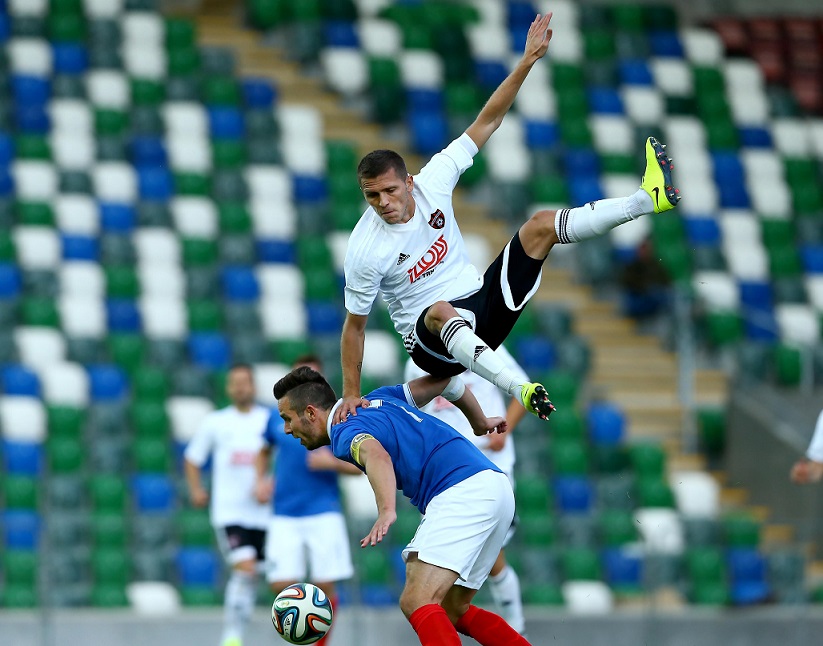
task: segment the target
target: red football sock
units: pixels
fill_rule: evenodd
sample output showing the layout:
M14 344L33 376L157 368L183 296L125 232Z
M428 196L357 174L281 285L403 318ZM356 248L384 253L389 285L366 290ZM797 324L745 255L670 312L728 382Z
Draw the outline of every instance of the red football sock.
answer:
M409 621L423 646L461 646L461 641L454 626L449 619L444 609L438 604L428 604L419 608L410 615Z
M456 624L456 628L459 632L471 637L484 646L529 646L529 642L508 625L502 617L472 605Z
M338 607L338 600L336 595L329 599L332 606L332 617L336 619L336 615ZM328 643L330 639L331 627L326 635L315 643L318 646L322 646Z

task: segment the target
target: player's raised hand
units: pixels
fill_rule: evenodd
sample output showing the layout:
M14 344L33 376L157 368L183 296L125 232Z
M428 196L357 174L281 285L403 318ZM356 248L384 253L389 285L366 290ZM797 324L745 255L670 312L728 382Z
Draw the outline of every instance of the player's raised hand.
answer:
M541 58L546 54L553 32L549 27L552 16L552 12L542 15L538 14L530 26L527 36L524 52L524 57L529 58L535 61Z
M472 423L474 435L481 436L496 432L496 433L501 434L507 432L508 428L508 424L504 417L495 416L495 417L486 418L477 424Z
M790 475L791 480L798 484L809 484L819 482L823 477L823 463L803 458L794 464L791 470Z
M395 522L397 517L395 511L387 511L380 513L369 534L360 541L360 545L363 549L369 545L374 546L381 542L388 532L390 526Z

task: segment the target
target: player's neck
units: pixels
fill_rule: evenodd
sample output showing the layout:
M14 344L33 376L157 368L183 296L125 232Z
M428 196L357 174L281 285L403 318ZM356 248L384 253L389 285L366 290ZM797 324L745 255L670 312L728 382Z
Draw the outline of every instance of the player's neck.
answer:
M237 404L233 404L235 409L239 412L244 414L250 412L253 407L253 403L249 403Z

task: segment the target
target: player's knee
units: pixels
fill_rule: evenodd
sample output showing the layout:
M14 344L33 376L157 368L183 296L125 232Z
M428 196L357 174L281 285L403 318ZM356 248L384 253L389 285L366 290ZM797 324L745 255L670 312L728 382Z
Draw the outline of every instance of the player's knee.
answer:
M556 210L543 209L534 213L526 224L529 229L530 234L549 241L552 245L558 242L555 224Z
M407 619L419 608L430 603L436 603L436 601L420 594L420 591L413 587L406 586L401 594L399 601L400 608Z
M454 307L446 301L438 301L429 307L424 317L424 324L429 331L435 334L439 334L444 324L455 315Z

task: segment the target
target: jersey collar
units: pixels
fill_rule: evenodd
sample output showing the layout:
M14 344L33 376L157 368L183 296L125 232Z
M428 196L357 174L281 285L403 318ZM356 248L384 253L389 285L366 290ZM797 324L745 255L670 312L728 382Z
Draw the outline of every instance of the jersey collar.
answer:
M332 421L334 417L335 412L342 403L342 397L335 404L330 411L327 420L327 430L329 437L331 437Z

